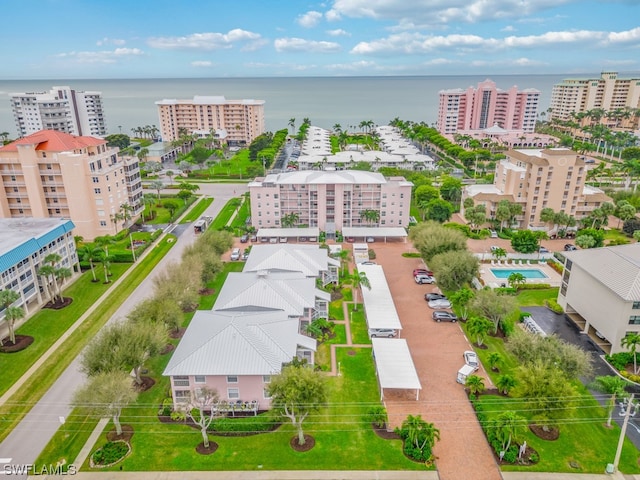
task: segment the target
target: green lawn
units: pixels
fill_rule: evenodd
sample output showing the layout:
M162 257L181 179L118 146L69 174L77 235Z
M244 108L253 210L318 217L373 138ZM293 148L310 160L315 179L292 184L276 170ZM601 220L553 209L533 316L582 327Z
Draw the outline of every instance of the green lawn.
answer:
M203 214L208 207L213 203L214 200L213 197L201 198L198 202L184 218L179 223L186 223L193 222L199 219Z
M178 424L163 424L157 420L157 410L168 386L168 380L158 376L170 356L155 358L151 368L158 383L149 391L140 395L137 405L123 412L123 421L133 426L135 431L132 441L133 453L121 463L102 471L124 471L231 470L400 470L425 470L425 465L410 461L403 455L400 441L382 440L374 434L364 416L371 405L379 405L375 371L370 349L339 349L342 377L328 377L330 396L328 404L320 413L309 417L304 424L305 433L313 435L316 441L315 447L308 452L298 453L289 447L289 440L295 433L289 423L285 423L275 432L243 437L210 436L220 446L214 455L202 456L195 452L195 446L202 440L197 430ZM105 442L104 435L96 447Z
M161 195L160 207L156 202L148 207L155 212L155 216L152 220L148 220L143 223L153 225L169 223L180 217L180 216L197 198L193 196L185 201L173 195ZM165 200L173 200L178 206L178 207L171 216L171 212L163 206Z
M16 331L16 334L34 336L34 341L32 345L23 351L9 354L0 354L0 370L2 374L2 381L0 385L0 394L4 394L40 357L71 325L81 317L84 313L113 283L105 284L101 281L93 284L91 272L87 271L63 292L63 296L72 298L73 302L67 307L60 310L42 309L38 312ZM109 278L115 282L132 264L112 264L111 269L113 276ZM102 267L98 267L97 274L102 275Z
M240 229L246 226L246 222L249 217L251 212L250 207L250 203L249 198L250 197L246 196L244 201L237 214L234 218L230 226L235 229Z
M625 233L620 230L616 229L605 230L605 244L607 244L611 241L625 243L631 242L631 240Z
M535 306L543 306L545 305L544 301L548 299L556 300L558 295L559 288L557 287L547 289L531 290L521 290L516 296L517 303L520 307Z
M147 276L175 243L175 238L172 234L160 241L156 247L148 254L144 261L135 265L134 269L129 275L127 281L119 285L69 337L56 352L54 352L38 371L31 376L28 383L9 399L5 405L0 406L0 418L6 419L0 432L0 441L2 441L30 410L35 403L43 396L50 387L106 322L133 291ZM1 371L6 375L6 368Z
M213 221L211 228L218 230L222 230L226 226L230 219L233 214L236 210L240 204L240 198L231 198L225 205L220 212Z
M344 324L336 324L334 327L334 332L335 336L327 341L318 344L315 356L315 364L320 367L324 371L331 371L330 345L335 344L341 345L346 344L346 329Z
M349 305L350 317L350 323L352 343L357 344L370 344L371 342L368 331L364 310L362 305L358 305L358 310L354 312L353 305Z

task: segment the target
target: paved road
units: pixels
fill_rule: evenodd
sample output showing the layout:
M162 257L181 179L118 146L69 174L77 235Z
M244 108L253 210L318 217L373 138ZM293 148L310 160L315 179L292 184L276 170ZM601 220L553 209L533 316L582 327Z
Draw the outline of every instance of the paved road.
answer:
M72 410L70 403L73 394L84 381L85 377L79 370L79 360L77 357L23 420L0 445L0 476L6 463L19 464L32 464L61 425L60 419L65 419ZM136 289L107 322L109 323L125 318L135 305L149 296L153 289L152 281L155 276L164 269L167 264L173 261L179 261L183 250L195 240L193 229L176 226L175 233L179 235L176 244L143 282ZM201 184L199 193L214 197L214 201L204 214L215 217L221 210L229 199L248 190L246 184Z

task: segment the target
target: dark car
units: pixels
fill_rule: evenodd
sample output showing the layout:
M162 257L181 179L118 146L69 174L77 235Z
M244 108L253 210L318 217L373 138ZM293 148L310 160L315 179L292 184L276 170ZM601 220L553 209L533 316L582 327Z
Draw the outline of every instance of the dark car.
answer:
M564 246L564 250L567 251L572 251L577 250L577 247L575 245L571 244L565 244Z
M458 318L454 313L448 311L442 310L437 310L432 313L432 318L437 322L446 321L453 322L457 322Z
M425 275L432 276L434 275L433 272L427 269L418 268L413 270L413 275L414 277L418 275Z
M247 243L248 241L248 235L245 234L240 237L240 242L243 243Z
M437 300L446 299L446 296L442 294L438 293L426 293L424 296L424 297L426 301L430 301Z

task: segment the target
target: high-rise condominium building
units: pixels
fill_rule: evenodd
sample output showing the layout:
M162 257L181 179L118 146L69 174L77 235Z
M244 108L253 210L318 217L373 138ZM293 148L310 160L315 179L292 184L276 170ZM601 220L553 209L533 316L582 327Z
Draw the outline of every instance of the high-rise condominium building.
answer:
M440 91L437 127L441 134L453 134L459 131L482 130L491 127L496 124L508 131L521 131L525 133L533 133L535 125L540 94L538 90L532 89L518 90L516 85L505 91L497 88L495 82L488 80L479 83L477 88L471 87L464 89L452 89Z
M21 217L44 218L54 217L71 219L76 227L75 234L90 240L98 236L115 234L123 224L132 222L141 213L144 206L142 200L142 187L137 157L123 159L117 155L117 149L108 147L105 140L87 136L81 137L50 130L44 130L15 141L0 148L0 218L17 218Z
M195 96L192 100L165 99L157 102L162 140L171 142L177 139L184 133L205 136L211 132L225 139L230 146L248 144L265 131L264 114L264 100L245 99L241 100L228 100L223 96Z
M10 94L12 108L19 136L23 137L42 130L53 130L81 136L95 136L102 137L107 134L106 125L103 110L101 92L77 91L67 86L55 86L48 92L18 93Z
M499 201L505 200L523 205L523 214L516 219L521 228L543 229L544 225L540 220L540 213L545 208L550 208L557 212L561 211L580 220L603 203L612 201L602 190L585 184L587 170L581 155L571 150L563 148L552 148L541 150L527 149L506 151L506 158L497 163L493 185L468 185L463 191L463 203L466 198L472 198L475 205L481 204L485 206L488 218L494 218Z
M602 72L600 78L568 78L553 87L549 115L549 119L570 120L573 113L584 113L600 108L606 112L629 109L635 110L640 109L640 77L632 78L618 78L618 72ZM607 119L606 115L601 118Z
M345 227L361 227L372 226L403 227L408 225L412 183L401 177L385 177L379 173L350 170L342 171L306 171L271 174L263 178L256 178L249 186L251 202L251 217L253 226L257 228L268 227L281 227L281 219L286 215L297 214L297 224L318 227L322 230L333 229L341 230ZM371 212L377 212L375 221Z

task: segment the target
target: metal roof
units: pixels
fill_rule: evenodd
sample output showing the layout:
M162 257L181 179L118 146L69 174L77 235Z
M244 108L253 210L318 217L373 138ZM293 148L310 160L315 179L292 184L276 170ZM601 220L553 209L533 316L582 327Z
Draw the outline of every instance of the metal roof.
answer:
M575 250L562 253L572 262L625 301L640 301L640 242L635 244L598 248Z
M421 390L422 387L406 341L405 339L394 339L372 338L373 351L379 382L382 389L388 388L403 389L412 389Z
M75 228L75 226L71 220L52 218L41 219L23 218L14 218L10 219L0 219L0 272L4 271L33 254L56 239Z
M285 237L289 238L310 237L314 237L318 238L320 231L318 227L307 227L305 228L260 228L257 232L257 237ZM254 252L252 247L252 254Z
M350 237L407 237L408 235L406 229L402 227L343 227L342 232L343 236Z
M369 281L371 288L361 288L368 327L374 329L385 328L401 330L402 328L383 270L382 266L378 265L368 265L358 264L358 271L364 273Z
M327 250L316 245L297 245L278 244L270 245L254 245L243 269L244 272L257 271L272 271L272 270L301 272L308 277L320 277L321 272L327 272L329 265L339 266L339 262L329 257Z
M212 310L232 310L241 311L249 307L265 310L270 309L278 309L283 310L290 316L303 316L305 308L314 308L316 295L315 278L306 277L298 272L230 272L220 292Z
M298 320L288 317L287 313L281 310L266 312L231 312L197 311L163 373L164 376L185 375L267 375L280 373L283 364L291 361L295 356L299 345L312 350L316 349L316 341L298 333Z

